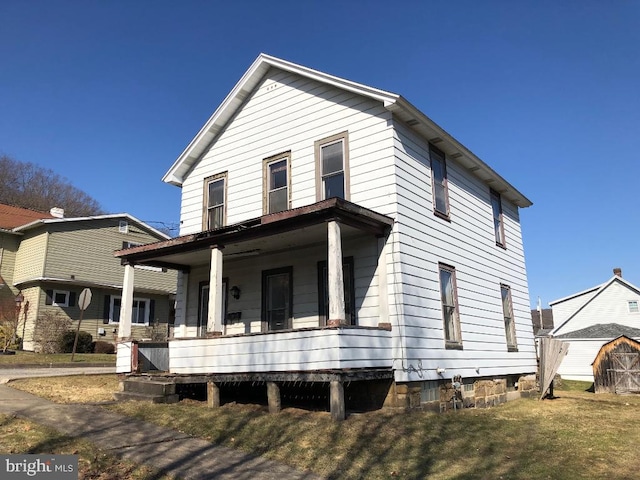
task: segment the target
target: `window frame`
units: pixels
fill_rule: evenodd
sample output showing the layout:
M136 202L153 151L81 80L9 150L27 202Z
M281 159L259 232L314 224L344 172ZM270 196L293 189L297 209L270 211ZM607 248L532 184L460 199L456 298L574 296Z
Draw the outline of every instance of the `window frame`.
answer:
M118 229L119 233L126 234L128 233L129 229L129 225L127 220L120 220L119 223Z
M137 302L139 307L140 302L145 302L145 319L144 323L138 322L134 322L133 314L131 324L133 326L149 326L151 318L152 299L146 298L134 297L133 302L132 309L134 308ZM113 320L114 318L114 311L115 301L119 300L120 304L119 309L121 307L122 297L115 295L111 295L109 301L109 324L119 325L119 316L117 321Z
M492 211L493 223L493 227L496 244L498 246L506 249L506 241L504 227L504 218L501 194L493 189L490 189L490 202ZM497 200L497 212L496 209L496 205L493 200Z
M343 151L343 166L342 170L343 178L344 200L350 201L350 171L349 144L348 131L344 131L322 139L318 140L314 143L314 148L316 175L316 201L326 200L325 195L325 189L324 176L322 170L322 148L342 141ZM336 176L333 173L332 175L327 177Z
M635 314L640 313L640 302L637 300L629 300L627 301L628 313L633 314ZM633 309L632 308L631 304L635 304L635 310Z
M448 187L448 180L446 156L444 152L433 145L429 142L429 155L431 174L432 192L433 210L435 215L446 220L450 220L450 207ZM437 185L433 166L434 164L434 157L439 157L438 162L441 158L443 176L442 179L442 186L444 194L445 209L442 212L438 207L436 188Z
M55 288L52 292L51 301L51 306L60 307L69 307L70 305L70 291L64 290L55 290ZM64 302L58 302L56 301L56 297L59 293L65 296L65 298Z
M220 206L209 207L209 185L214 182L222 180L224 181L224 188L222 208L222 218L221 225L215 228L220 228L227 225L227 204L228 182L228 172L226 171L205 178L203 182L203 210L202 227L203 231L213 230L209 224L209 211Z
M439 262L438 264L439 282L440 301L442 313L443 327L443 333L446 349L463 349L461 330L457 289L456 270L454 266ZM450 276L453 300L453 306L446 305L442 286L443 282L442 272L448 272ZM447 314L445 308L453 308L452 328L447 328ZM454 338L447 338L449 330L453 331Z
M508 351L518 352L515 324L515 319L513 311L513 304L512 300L511 289L509 285L500 283L501 300L505 331L505 335ZM507 309L507 305L505 305L505 291L506 293L506 299L508 302L508 312Z
M287 192L287 202L286 210L291 209L291 151L288 151L263 159L263 214L277 213L284 210L270 211L270 194L274 191L286 188ZM270 189L270 166L284 160L286 163L286 187L281 187L278 189Z

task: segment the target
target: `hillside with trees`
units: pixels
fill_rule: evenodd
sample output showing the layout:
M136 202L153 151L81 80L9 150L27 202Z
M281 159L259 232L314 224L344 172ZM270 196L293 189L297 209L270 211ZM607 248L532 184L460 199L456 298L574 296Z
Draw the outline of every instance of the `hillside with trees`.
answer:
M100 204L88 194L72 185L69 181L52 170L27 162L20 162L6 155L0 155L0 203L21 207L44 212L48 212L53 207L59 207L64 209L66 217L78 217L96 215L104 213Z

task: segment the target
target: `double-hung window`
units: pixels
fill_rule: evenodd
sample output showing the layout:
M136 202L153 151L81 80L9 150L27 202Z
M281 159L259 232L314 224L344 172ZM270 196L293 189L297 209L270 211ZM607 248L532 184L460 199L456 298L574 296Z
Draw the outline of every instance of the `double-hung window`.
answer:
M278 212L286 210L290 208L290 169L289 171L290 151L264 160L263 164L264 176L264 206L263 211L265 214Z
M503 214L501 198L500 194L492 189L491 188L490 194L493 218L494 231L495 237L496 245L503 247L505 247L504 225L503 218Z
M444 152L431 145L429 151L432 174L433 203L434 207L434 213L439 216L448 218L449 214L448 186L447 179L446 158Z
M462 348L462 342L460 326L456 287L455 268L451 266L440 263L439 268L440 289L444 328L445 348Z
M341 133L316 142L315 147L317 183L316 190L318 201L334 197L349 199L349 172L348 137L347 132Z
M501 297L507 346L509 351L517 351L517 345L515 327L511 295L511 291L509 286L501 284Z
M152 308L152 303L150 299L142 298L133 298L132 319L131 321L132 325L149 325L149 321L152 314L151 312ZM121 306L122 302L121 297L111 296L110 299L110 323L119 323Z
M219 228L225 225L226 213L227 173L225 172L205 179L205 190L204 194L205 200L205 208L203 226L203 230L211 230Z

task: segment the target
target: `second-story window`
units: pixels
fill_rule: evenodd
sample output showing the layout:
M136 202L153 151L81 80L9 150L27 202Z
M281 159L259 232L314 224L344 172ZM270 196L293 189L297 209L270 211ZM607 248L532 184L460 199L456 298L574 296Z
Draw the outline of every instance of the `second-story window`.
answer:
M430 145L429 151L432 174L433 202L434 206L434 213L440 216L448 218L449 214L448 186L447 181L447 174L445 154L434 146Z
M349 163L348 146L348 137L347 132L341 133L316 142L315 146L316 156L317 184L317 201L335 197L349 199L349 176L348 167Z
M220 228L225 225L226 215L226 193L227 175L226 172L205 179L205 200L204 198L205 208L203 226L203 230L210 230Z
M492 189L490 191L491 202L493 217L494 230L496 243L499 246L504 247L506 246L504 233L503 214L501 198L500 194Z
M288 152L264 160L264 190L265 192L263 214L274 213L286 210L290 208L290 180L289 165L290 153Z

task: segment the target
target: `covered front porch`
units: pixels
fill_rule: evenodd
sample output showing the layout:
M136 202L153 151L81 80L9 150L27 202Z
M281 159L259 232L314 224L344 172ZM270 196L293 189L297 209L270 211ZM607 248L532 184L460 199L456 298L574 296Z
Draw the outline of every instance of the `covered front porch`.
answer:
M133 373L141 367L133 352L143 346L131 342L130 333L131 306L134 302L132 285L136 267L142 265L179 270L174 336L166 347L166 361L162 369L170 375L244 375L256 379L251 375L320 375L331 371L340 378L340 372L363 372L361 379L369 378L365 372L382 370L392 372L393 347L389 308L389 277L388 266L391 262L388 234L393 224L393 219L340 199L334 198L311 205L268 215L230 226L116 252L125 266L118 346L118 373Z

